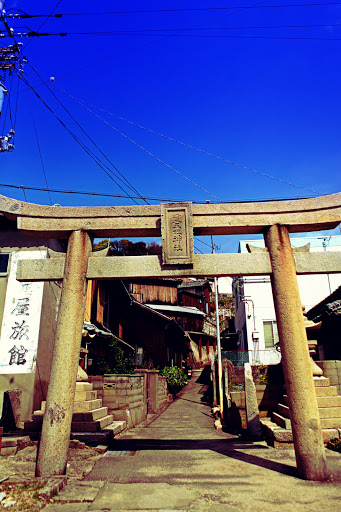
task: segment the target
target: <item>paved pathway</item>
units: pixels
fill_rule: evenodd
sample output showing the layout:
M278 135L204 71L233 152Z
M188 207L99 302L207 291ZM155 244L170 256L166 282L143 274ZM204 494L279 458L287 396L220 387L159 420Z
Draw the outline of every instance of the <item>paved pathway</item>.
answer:
M264 442L253 443L241 440L236 436L215 430L209 407L203 400L206 387L194 377L179 397L168 408L165 412L146 426L134 429L114 441L109 451L98 462L84 481L68 485L56 498L60 503L47 506L45 510L50 512L95 511L145 511L245 512L296 512L339 511L341 499L341 455L328 451L329 464L334 474L334 482L320 483L302 481L297 476L293 451L268 448ZM74 500L78 503L64 503Z

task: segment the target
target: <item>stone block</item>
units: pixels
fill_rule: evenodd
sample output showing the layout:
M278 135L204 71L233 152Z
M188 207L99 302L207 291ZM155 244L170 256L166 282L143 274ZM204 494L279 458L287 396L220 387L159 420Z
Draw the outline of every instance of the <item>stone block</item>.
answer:
M315 387L315 392L317 397L328 396L336 396L337 394L337 390L336 386L330 386L328 387Z
M259 417L259 412L256 394L256 390L252 375L252 371L250 363L245 363L244 367L245 371L245 398L246 404L247 424L247 428L250 435L257 438L260 438L262 434L261 429Z
M315 387L323 387L330 386L330 382L328 378L324 377L314 377L313 379Z
M109 409L109 413L113 416L113 420L116 421L123 421L128 423L130 420L130 411L127 409Z
M99 399L95 399L97 400L92 400L80 402L74 402L74 407L73 412L86 412L90 411L94 409L97 409L102 407L102 401Z
M82 413L74 413L73 416L72 421L76 422L85 421L93 421L101 418L108 415L108 408L106 407L100 407L102 408L95 409L91 411Z
M92 384L93 383L87 382L76 382L76 391L91 391L93 389Z
M339 360L327 360L323 361L316 361L316 362L322 369L329 368L341 368L341 361Z
M290 411L288 406L280 403L278 405L278 410L279 414L285 417L290 419Z
M329 396L327 397L317 397L318 407L341 407L341 396Z
M341 407L325 407L323 408L319 408L319 415L321 419L324 418L341 418Z
M278 425L284 429L291 430L291 420L288 418L283 416L278 413L274 412L273 415L273 419L276 423Z
M8 437L3 437L2 439L1 448L10 447L16 447L17 445L17 440L16 438Z
M93 391L76 391L75 394L74 400L77 401L83 401L97 399L97 391L91 390Z
M111 423L112 423L113 419L112 415L108 415L95 421L85 422L72 422L71 429L72 431L79 432L97 432L103 429Z
M320 419L322 429L334 429L341 428L341 418L322 418L324 419Z
M104 428L104 430L108 430L112 431L113 435L117 435L123 431L127 428L127 422L125 421L113 421L111 424Z
M17 451L17 445L13 446L3 447L1 449L1 456L6 456L15 455Z
M89 482L85 481L78 481L80 482L75 482L71 485L66 487L54 498L54 502L58 503L61 502L63 503L63 507L65 511L69 511L69 503L74 505L74 502L79 501L81 496L82 501L87 502L88 507L89 503L94 501L100 489L104 486L104 482L100 481L93 481ZM77 505L81 505L78 502ZM80 508L79 510L84 510Z

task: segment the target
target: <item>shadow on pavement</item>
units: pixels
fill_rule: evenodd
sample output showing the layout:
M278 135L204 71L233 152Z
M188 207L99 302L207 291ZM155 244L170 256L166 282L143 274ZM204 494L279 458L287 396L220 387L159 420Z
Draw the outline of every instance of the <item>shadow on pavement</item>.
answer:
M212 439L204 440L175 440L131 439L116 439L109 448L115 452L124 451L136 452L146 450L160 451L165 450L211 450L227 457L268 469L283 474L299 478L296 467L295 467L247 453L245 453L241 450L269 450L265 446L245 441L235 440L216 440Z

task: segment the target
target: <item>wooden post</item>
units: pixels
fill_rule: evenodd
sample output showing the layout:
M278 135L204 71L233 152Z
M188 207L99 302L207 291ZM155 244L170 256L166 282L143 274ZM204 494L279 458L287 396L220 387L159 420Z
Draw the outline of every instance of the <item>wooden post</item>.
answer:
M289 402L290 414L297 466L300 476L308 480L324 480L328 478L325 454L316 396L312 374L307 340L297 280L295 263L291 246L288 230L285 226L274 225L267 229L264 236L266 245L269 251L272 269L271 279L273 294L286 388Z
M59 307L57 328L53 358L40 444L36 464L36 476L46 477L65 474L70 437L74 398L76 383L85 307L86 291L86 275L89 257L91 250L91 241L88 233L81 231L73 231L70 236L67 250L64 275L61 298Z

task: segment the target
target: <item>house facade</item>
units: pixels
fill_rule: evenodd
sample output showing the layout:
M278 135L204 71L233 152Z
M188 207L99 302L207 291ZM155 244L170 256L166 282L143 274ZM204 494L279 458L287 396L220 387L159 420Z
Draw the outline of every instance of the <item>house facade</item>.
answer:
M280 352L276 346L278 342L277 324L273 301L271 282L269 276L242 276L234 278L232 286L235 303L235 327L237 335L237 351L231 351L227 357L231 359L234 364L241 365L249 361L252 365L270 364L278 364L282 358ZM335 274L297 275L302 306L307 311L329 295L341 285L341 273ZM291 244L294 250L313 252L341 251L341 235L331 236L303 237L291 237ZM245 240L239 243L239 253L251 252L264 249L264 240Z

